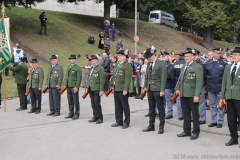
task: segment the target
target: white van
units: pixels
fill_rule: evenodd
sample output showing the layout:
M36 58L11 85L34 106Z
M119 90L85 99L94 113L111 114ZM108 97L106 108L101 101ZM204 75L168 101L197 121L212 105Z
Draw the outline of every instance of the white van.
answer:
M161 25L165 25L173 28L176 29L178 28L178 25L174 18L174 16L168 13L164 12L160 10L153 10L155 11L150 11L149 18L149 22L152 23L158 24Z

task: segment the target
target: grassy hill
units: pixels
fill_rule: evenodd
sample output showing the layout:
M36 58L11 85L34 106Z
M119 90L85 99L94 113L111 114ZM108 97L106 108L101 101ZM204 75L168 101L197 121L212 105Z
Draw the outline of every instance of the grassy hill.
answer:
M70 54L76 54L80 53L81 55L88 54L103 53L103 50L98 49L98 35L100 30L103 30L103 23L104 19L101 17L96 17L65 13L46 11L47 19L47 32L48 36L41 36L38 34L40 29L40 23L38 18L42 11L15 7L6 10L7 17L10 17L10 25L11 47L17 42L20 42L27 54L28 58L36 57L40 59L40 66L44 68L45 73L47 73L47 67L49 63L49 59L52 54L59 54L59 63L62 64L65 69L69 64L68 58ZM162 26L151 24L146 22L138 21L138 34L140 38L138 45L138 53L142 52L151 45L154 45L157 49L159 54L160 49L165 49L170 52L170 51L174 50L178 52L188 47L195 48L206 54L207 50L202 46L201 47L202 38L178 31ZM117 19L113 18L110 22L114 22L117 28L123 35L115 38L121 38L125 49L129 48L133 54L134 48L134 44L133 40L134 32L134 20L128 19ZM17 95L16 86L13 78L8 77L7 86L7 97L13 97ZM94 34L97 41L94 45L87 44L87 39L90 33ZM217 46L233 48L232 44L214 41L214 46ZM115 54L115 43L112 43L110 53ZM83 57L76 63L81 64Z

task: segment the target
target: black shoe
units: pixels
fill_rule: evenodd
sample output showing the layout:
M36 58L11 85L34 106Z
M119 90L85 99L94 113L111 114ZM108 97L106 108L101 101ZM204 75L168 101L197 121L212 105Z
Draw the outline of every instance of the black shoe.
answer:
M238 144L238 140L232 140L232 138L229 142L225 143L225 146L229 146L236 145Z
M171 115L166 115L168 116L164 119L170 119L174 117Z
M69 115L65 117L66 119L71 118L73 118L73 115Z
M75 115L72 119L73 120L79 119L79 115Z
M96 122L96 124L100 124L104 122L103 121L102 119L98 119Z
M37 111L29 110L31 111L27 112L28 113L35 113Z
M212 123L208 125L208 127L212 127L217 126L217 123Z
M163 128L159 130L158 133L159 134L163 134L164 133L164 129Z
M201 125L206 124L206 121L199 121L200 126Z
M196 134L192 134L190 138L190 140L194 140L198 138L198 135Z
M155 131L155 126L153 125L154 126L149 126L145 129L142 130L142 132L144 132Z
M19 108L15 110L18 111L22 111L27 109L22 108Z
M191 136L191 133L187 133L183 132L181 134L177 134L177 137L182 137Z
M46 115L49 116L56 114L55 113L55 112L50 112L50 113Z
M150 113L149 113L145 115L145 117L149 117L150 115Z
M35 114L40 114L40 111L36 111Z
M97 120L93 118L90 120L87 121L90 123L98 121Z
M193 120L190 121L193 122Z
M217 124L217 128L222 128L222 124Z
M53 117L60 116L60 113L55 113L53 116Z
M129 127L130 126L126 123L124 123L122 127L122 129L125 129Z
M120 123L114 123L116 124L112 124L111 127L115 127L122 126L124 125L122 123L118 124Z
M183 117L179 117L181 118L178 118L178 120L183 120Z

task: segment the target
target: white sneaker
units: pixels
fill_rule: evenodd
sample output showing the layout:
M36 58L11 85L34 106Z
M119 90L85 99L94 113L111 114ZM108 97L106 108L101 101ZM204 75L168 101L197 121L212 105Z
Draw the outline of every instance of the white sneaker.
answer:
M146 99L145 100L149 98L146 96L142 99Z

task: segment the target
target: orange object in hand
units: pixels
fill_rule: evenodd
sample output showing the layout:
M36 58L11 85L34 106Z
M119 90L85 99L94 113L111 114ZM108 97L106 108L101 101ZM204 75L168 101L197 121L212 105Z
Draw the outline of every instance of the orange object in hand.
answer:
M177 95L173 95L170 100L172 101L170 102L175 102L177 98L179 95L180 94L175 94Z

